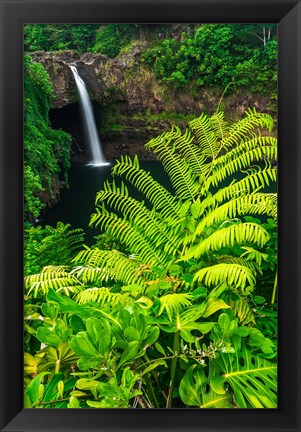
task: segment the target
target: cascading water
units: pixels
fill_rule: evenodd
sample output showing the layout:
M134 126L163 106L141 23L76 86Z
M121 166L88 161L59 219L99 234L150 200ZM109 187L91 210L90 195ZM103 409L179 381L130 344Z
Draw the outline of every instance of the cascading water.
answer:
M73 65L69 65L70 68L74 77L77 88L79 94L80 102L82 109L83 117L87 135L89 145L92 157L92 161L91 165L98 166L109 165L104 156L102 150L101 143L97 131L94 118L92 105L84 82L80 76L79 76L77 68Z

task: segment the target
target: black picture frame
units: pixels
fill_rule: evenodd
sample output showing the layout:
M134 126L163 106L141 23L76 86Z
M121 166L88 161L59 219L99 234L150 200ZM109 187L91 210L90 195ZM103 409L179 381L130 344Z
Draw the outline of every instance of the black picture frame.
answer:
M169 0L155 1L112 0L108 1L86 0L0 0L1 10L1 169L1 314L1 430L6 432L29 431L161 431L280 431L287 432L300 431L300 363L300 312L300 220L300 165L300 98L301 8L300 1L292 0ZM279 409L202 410L194 409L153 409L149 410L119 409L86 410L44 409L23 409L23 295L23 169L23 97L23 23L68 23L81 22L85 23L134 22L144 23L157 22L165 23L188 22L273 22L278 23L279 35L279 251Z

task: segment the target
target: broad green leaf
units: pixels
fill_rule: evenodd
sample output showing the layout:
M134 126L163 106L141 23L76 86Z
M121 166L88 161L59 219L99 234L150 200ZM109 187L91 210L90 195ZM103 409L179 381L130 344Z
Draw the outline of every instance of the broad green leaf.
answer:
M79 333L71 338L69 344L70 342L70 347L72 348L75 353L81 356L89 356L93 357L98 356L98 353L94 345L90 340L88 337L87 332L79 332Z
M191 204L190 209L191 212L194 218L197 219L200 213L202 206L200 202L199 201L195 201L195 202Z
M160 334L160 330L159 327L155 326L156 327L153 327L147 336L142 342L142 344L143 348L148 345L150 346L154 344L157 340Z
M144 375L151 371L152 370L158 367L159 366L164 365L167 363L163 360L157 360L157 361L152 363L143 370L142 375Z
M196 365L192 365L187 371L181 381L179 389L180 396L182 400L186 405L191 406L197 406L200 408L233 408L231 404L231 395L225 392L225 394L221 395L214 392L208 385L208 381L205 375L204 368Z
M165 350L164 349L160 343L156 342L155 345L155 347L159 353L160 352L163 356L166 356Z
M209 317L211 315L217 311L221 309L226 309L230 307L223 301L224 300L213 298L209 298L207 302L206 303L206 308L202 316L205 318Z
M53 376L47 385L46 388L44 396L43 401L52 401L52 400L57 398L59 392L58 389L58 385L60 381L64 380L64 376L62 373L58 373Z
M88 400L87 399L87 403L90 407L95 408L104 408L104 404L105 403L96 401Z
M119 368L126 362L135 358L138 353L139 347L139 342L137 341L133 341L128 343L120 359L118 367Z
M78 397L72 396L71 396L69 400L69 402L67 406L67 408L80 408L80 404L78 399L76 398Z
M242 339L238 336L234 336L234 342L235 354L225 354L221 353L219 358L212 360L213 364L220 369L224 382L230 385L234 393L234 400L239 408L277 408L277 365L260 357L254 355L246 349L245 343L245 339Z
M140 337L140 334L138 330L132 326L128 326L124 331L124 335L125 337L129 342L134 341L139 341Z
M47 345L57 346L58 344L62 342L62 339L56 334L54 330L48 327L47 327L42 326L37 329L36 336L39 341Z
M25 389L25 393L29 399L32 405L33 404L39 401L39 387L42 382L42 381L45 376L50 374L50 372L42 372L36 376ZM27 398L27 402L29 402L28 400Z

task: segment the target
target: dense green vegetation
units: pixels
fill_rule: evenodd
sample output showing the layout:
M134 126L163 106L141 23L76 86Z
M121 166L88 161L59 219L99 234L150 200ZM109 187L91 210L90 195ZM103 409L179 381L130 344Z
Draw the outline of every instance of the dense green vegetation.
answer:
M233 25L211 24L201 26L192 34L188 36L184 33L179 41L175 39L166 39L145 53L144 57L146 62L151 65L157 78L164 82L169 82L178 87L182 86L194 78L197 87L203 86L207 87L214 86L225 88L231 83L231 91L248 86L253 93L270 93L272 89L275 97L276 93L277 73L277 49L276 28L272 25L265 26L232 24Z
M25 407L36 408L162 408L166 407L231 408L277 408L277 359L276 256L277 203L276 194L265 191L266 186L276 181L277 139L272 136L273 121L269 115L248 111L240 121L232 125L227 124L221 111L210 117L204 114L190 122L184 134L176 127L149 142L146 147L156 153L169 177L174 191L170 192L152 178L150 173L140 168L138 158L122 157L113 167L114 180L108 181L97 195L95 212L91 218L91 224L108 233L108 237L98 239L98 244L91 248L81 246L81 232L70 232L70 227L61 225L54 229L31 229L26 251L27 273L25 281ZM75 257L67 252L65 242L59 241L69 233L71 245L82 248ZM135 200L127 189L128 182L142 194L145 200ZM48 263L43 251L44 246L48 252ZM56 261L55 250L63 259Z
M38 50L53 51L68 49L74 49L80 52L88 51L91 46L95 43L95 38L96 32L100 25L92 24L80 24L76 25L64 24L27 24L24 28L24 39L25 51L36 51Z
M77 250L83 246L84 237L82 229L71 229L71 225L58 222L56 227L47 226L44 228L41 226L26 228L24 234L24 272L25 276L39 272L50 263L53 265L67 265L71 264L72 260L75 256Z
M241 88L249 88L253 93L268 94L276 98L277 86L277 34L276 25L270 24L251 24L243 25L239 24L153 25L126 24L92 25L56 25L52 24L40 25L25 25L25 50L29 51L38 50L44 50L48 51L70 49L75 49L81 52L90 51L96 53L102 53L113 58L126 49L133 41L138 40L144 43L142 59L146 67L154 71L156 77L160 82L180 87L193 83L196 92L200 88L216 87L224 89L228 86L229 93Z
M24 63L24 100L25 104L24 111L24 190L25 212L25 220L30 220L33 216L38 217L41 210L47 202L55 201L59 192L59 188L61 181L67 182L67 171L70 166L70 156L71 136L65 132L52 129L50 126L48 116L51 100L53 96L53 89L49 76L41 64L32 62L31 56L25 56Z
M93 246L84 245L84 231L59 222L56 227L26 225L24 239L25 302L24 307L25 352L24 371L25 407L32 408L277 408L277 196L268 189L277 179L277 141L271 116L248 109L240 120L228 125L220 104L213 116L203 114L198 118L173 112L156 114L148 110L133 115L134 120L154 122L160 119L188 124L184 132L176 126L148 142L145 147L157 156L169 177L172 188L167 190L140 166L138 157L122 156L112 167L112 177L97 194L90 225L100 230ZM158 82L164 87L188 89L193 96L203 90L220 94L241 90L276 97L277 71L277 38L275 25L253 24L185 24L163 25L115 24L28 24L24 32L25 51L58 51L74 49L80 52L101 53L111 58L124 54L139 45L139 67L152 70ZM53 93L50 77L42 66L25 55L24 181L25 221L33 221L44 208L57 200L61 186L66 185L70 159L71 136L63 131L52 129L48 119Z

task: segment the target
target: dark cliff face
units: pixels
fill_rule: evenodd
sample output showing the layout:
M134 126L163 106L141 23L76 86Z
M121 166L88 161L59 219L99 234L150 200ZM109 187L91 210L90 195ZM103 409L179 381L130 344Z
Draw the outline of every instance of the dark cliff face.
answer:
M105 106L112 103L119 104L121 113L130 115L138 112L149 110L153 113L170 112L180 113L185 115L192 114L198 115L204 110L209 113L216 110L222 91L196 90L192 88L178 89L158 83L153 73L143 65L141 58L145 45L141 42L131 46L125 53L119 54L116 58L112 59L100 54L85 53L80 55L75 51L49 52L36 52L31 54L34 60L43 64L50 76L54 86L55 94L55 99L53 103L53 108L60 108L78 100L74 79L68 64L75 64L88 89L91 99ZM245 91L240 91L230 97L224 97L223 106L240 116L248 106L254 106L261 111L269 111L270 99L266 96L252 95Z
M154 157L144 149L144 145L147 141L170 128L173 123L184 129L189 121L199 115L204 111L209 114L214 114L219 104L221 95L223 91L219 89L196 90L192 84L182 89L159 83L150 69L144 66L141 56L146 47L142 41L134 44L124 52L112 59L100 54L85 53L81 54L75 51L49 52L40 51L30 54L34 61L40 62L48 72L54 87L55 97L53 104L52 117L54 121L54 127L64 129L71 133L74 138L72 157L73 161L87 158L87 150L81 137L80 122L71 106L78 102L78 96L74 79L69 65L74 64L85 83L94 106L97 127L104 147L105 154L108 159L115 159L124 154L133 155L138 154L141 159L150 159ZM275 103L273 109L269 97L265 96L253 95L245 90L223 98L222 106L230 120L237 120L248 107L255 107L260 111L269 112L275 115ZM72 115L70 130L65 127L66 120L65 109ZM61 119L55 120L55 111Z

